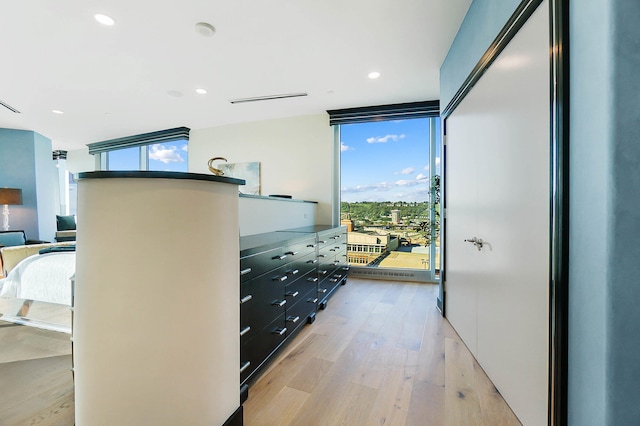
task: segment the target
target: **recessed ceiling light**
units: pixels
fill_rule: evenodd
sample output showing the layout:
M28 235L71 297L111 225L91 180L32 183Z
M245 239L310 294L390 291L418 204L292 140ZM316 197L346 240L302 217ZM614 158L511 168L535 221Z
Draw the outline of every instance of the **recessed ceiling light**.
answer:
M182 97L183 95L183 93L177 90L170 90L166 92L169 96L176 97Z
M98 22L104 25L111 26L115 24L115 20L109 16L102 14L98 14L94 15L94 17Z
M200 94L202 95L207 94L207 90L202 88L199 88L195 89L196 93Z
M372 79L376 79L380 77L380 73L376 71L372 72L371 71L368 75L368 78Z
M59 114L64 114L64 112L63 111L54 109L53 111L52 109L52 113Z
M198 34L204 37L209 37L213 36L216 30L215 29L211 24L204 22L200 22L195 24L195 29Z

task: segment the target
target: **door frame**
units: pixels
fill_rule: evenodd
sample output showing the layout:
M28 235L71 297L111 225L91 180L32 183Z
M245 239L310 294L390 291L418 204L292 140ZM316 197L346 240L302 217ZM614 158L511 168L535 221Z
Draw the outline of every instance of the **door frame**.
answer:
M550 121L550 186L549 190L551 205L549 220L550 228L549 252L550 260L549 289L549 398L548 424L555 426L564 425L567 421L568 297L569 209L569 0L549 0L550 80L550 103L549 107ZM446 280L447 268L446 258L447 224L447 185L446 180L447 172L446 135L447 119L506 46L542 2L542 0L523 0L448 104L442 110L441 116L442 122L441 152L442 158L442 203L443 209L441 229L441 268L437 306L445 317Z

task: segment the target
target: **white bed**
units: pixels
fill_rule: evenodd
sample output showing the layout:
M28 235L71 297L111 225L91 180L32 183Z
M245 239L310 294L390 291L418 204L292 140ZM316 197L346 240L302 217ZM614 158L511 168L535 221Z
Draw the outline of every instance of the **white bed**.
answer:
M70 307L72 303L72 278L75 272L75 251L62 251L33 255L24 259L10 271L7 277L0 280L0 306L1 320L66 332L70 332L71 328L70 317Z

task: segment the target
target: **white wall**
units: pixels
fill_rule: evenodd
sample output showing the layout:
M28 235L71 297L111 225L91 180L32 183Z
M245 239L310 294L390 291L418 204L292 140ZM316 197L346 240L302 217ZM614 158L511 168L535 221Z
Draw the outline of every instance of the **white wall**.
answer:
M329 124L328 115L322 114L236 124L203 129L192 129L190 133L189 146L189 171L197 173L209 173L207 163L210 158L220 156L232 163L257 161L261 163L261 195L286 194L296 199L318 201L316 220L318 224L331 224L332 186L333 131Z
M316 218L316 214L317 204L312 202L304 202L275 198L261 198L249 196L241 196L239 200L239 212L240 236L252 235L261 233L285 230L313 225L317 223Z
M66 166L68 171L75 174L80 172L95 171L95 161L94 156L88 153L88 148L83 148L76 150L68 151L67 154Z

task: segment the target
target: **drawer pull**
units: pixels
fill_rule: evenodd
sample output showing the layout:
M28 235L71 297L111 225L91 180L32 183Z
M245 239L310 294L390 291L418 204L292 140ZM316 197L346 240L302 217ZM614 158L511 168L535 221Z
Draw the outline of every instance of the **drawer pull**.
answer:
M294 256L298 254L298 252L296 251L290 251L285 253L286 255L290 255Z
M310 277L306 279L308 280L306 281L313 282L314 282L314 283L318 281L318 278L316 277Z
M316 244L310 244L305 247L309 248L315 248L316 246Z
M249 332L252 329L250 328L252 327L248 326L246 327L240 331L240 336L242 336Z
M315 303L313 304L317 303L318 299L319 298L314 298L312 299L308 299L307 302L311 303Z
M341 269L344 271L349 271L350 268L348 267L342 267Z
M276 256L272 257L272 260L282 260L286 258L288 256L284 255L278 255L280 256Z
M323 254L318 254L318 257L323 258L326 256Z
M287 321L294 323L294 324L298 322L300 318L299 316L294 317L290 316L288 318L287 316Z
M338 246L335 247L336 250L340 250L342 248Z
M337 265L338 264L340 264L340 261L336 260L333 262L333 263Z
M326 244L327 241L321 240L319 240L318 243L321 244Z
M287 274L282 276L277 276L273 278L274 281L278 281L283 282L287 280L288 278Z
M287 330L287 328L285 327L281 328L279 328L274 330L273 333L281 335L281 336L285 334Z
M280 300L276 300L271 304L274 306L282 307L287 303L286 298L285 300L279 301Z
M252 295L248 295L240 299L240 304L243 304L251 300L252 300Z
M289 292L288 291L287 296L296 297L298 296L299 292L297 291L293 292Z
M245 269L240 271L240 275L242 276L247 274L251 272L252 272L252 268L247 268Z
M342 278L342 275L338 274L334 274L333 277L336 278Z
M332 248L328 251L336 251L335 248Z
M317 263L317 260L315 259L311 260L310 260L305 263L311 264L313 264Z
M319 270L318 273L322 275L328 274L327 273L328 271L326 270Z
M240 368L240 373L244 372L250 365L251 364L250 361L248 361L244 363Z
M339 281L338 279L334 278L330 278L329 280L330 282L334 282L334 283Z
M299 273L299 270L295 269L293 270L291 270L286 273L288 273L292 275L295 275Z
M318 289L318 292L322 293L326 293L327 291L327 289L325 288L321 288L323 289Z

